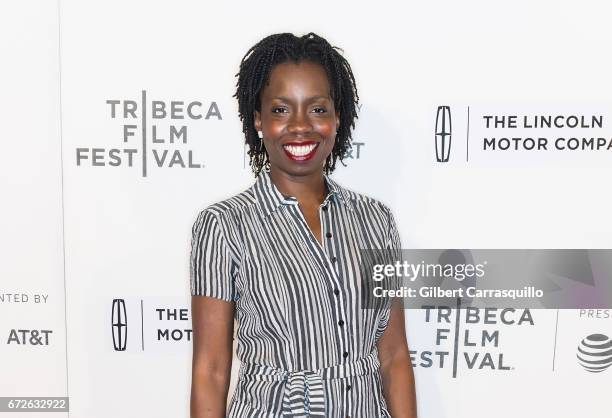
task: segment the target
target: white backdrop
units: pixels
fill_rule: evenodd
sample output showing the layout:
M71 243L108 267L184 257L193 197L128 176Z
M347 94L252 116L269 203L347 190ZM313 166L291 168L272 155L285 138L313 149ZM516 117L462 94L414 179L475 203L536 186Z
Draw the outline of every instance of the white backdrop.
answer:
M285 31L301 34L314 31L343 48L357 78L362 103L352 158L333 175L339 183L382 200L393 209L405 248L611 248L609 184L612 149L563 151L553 148L557 137L612 137L610 5L602 1L518 1L502 3L486 1L390 2L313 1L303 4L271 2L118 1L86 2L63 0L56 3L37 1L1 5L2 63L0 80L3 139L0 293L0 396L70 396L70 417L188 417L191 353L188 261L191 226L199 209L247 188L253 181L246 159L233 91L239 63L246 50L265 35ZM449 324L435 310L426 321L425 311L407 311L407 334L414 358L420 417L608 417L607 387L612 383L612 370L592 375L576 362L576 349L581 340L594 332L612 336L612 311L532 310L533 321L507 325L497 316L493 323L468 323L462 310L458 341L454 347L455 311ZM602 115L603 126L579 128L486 128L483 116ZM434 142L436 108L450 105L453 121L451 156L447 163L436 162ZM537 151L483 149L483 137L549 137L549 149ZM115 349L111 325L113 299L122 299L127 313L127 339L124 352ZM52 330L48 344L17 343L8 337L15 330ZM479 340L482 330L499 331L498 344L466 345ZM436 344L438 329L449 329L448 338ZM167 117L155 118L154 110L164 107Z

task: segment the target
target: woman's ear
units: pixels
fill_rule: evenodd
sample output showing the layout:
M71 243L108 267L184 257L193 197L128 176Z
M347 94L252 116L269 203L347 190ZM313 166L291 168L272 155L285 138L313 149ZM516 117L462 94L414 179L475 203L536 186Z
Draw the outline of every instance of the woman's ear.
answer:
M263 130L261 128L261 115L259 111L255 110L253 114L254 116L254 124L255 130L259 132L259 131Z

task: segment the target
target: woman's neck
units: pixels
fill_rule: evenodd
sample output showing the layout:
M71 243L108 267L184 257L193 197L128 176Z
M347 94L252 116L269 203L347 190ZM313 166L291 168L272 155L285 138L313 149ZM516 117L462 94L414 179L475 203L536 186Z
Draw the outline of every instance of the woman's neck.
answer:
M294 176L277 169L271 168L270 172L270 176L273 183L284 196L291 196L296 198L301 205L321 204L327 194L323 171L301 176Z

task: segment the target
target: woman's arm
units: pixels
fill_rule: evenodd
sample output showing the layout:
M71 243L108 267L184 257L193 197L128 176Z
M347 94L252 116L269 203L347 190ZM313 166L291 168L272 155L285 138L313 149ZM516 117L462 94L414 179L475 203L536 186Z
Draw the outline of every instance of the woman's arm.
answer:
M393 301L387 328L377 343L381 369L381 375L383 383L383 392L392 418L417 418L417 413L414 375L406 339L403 305L400 298Z
M226 418L227 395L229 387L233 352L234 302L228 302L218 299L205 296L192 296L191 303L192 308L193 348L191 398L191 418Z

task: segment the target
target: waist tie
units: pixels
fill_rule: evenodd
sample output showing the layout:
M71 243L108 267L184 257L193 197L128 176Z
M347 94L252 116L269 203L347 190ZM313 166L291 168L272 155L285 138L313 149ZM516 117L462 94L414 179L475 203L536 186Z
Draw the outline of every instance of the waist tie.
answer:
M323 380L341 379L350 377L361 376L376 373L380 366L377 350L373 350L368 356L359 359L354 362L335 365L315 370L288 371L260 364L242 363L239 370L239 379L251 381L287 381L282 400L282 411L283 417L297 418L320 417L326 417L326 406Z

